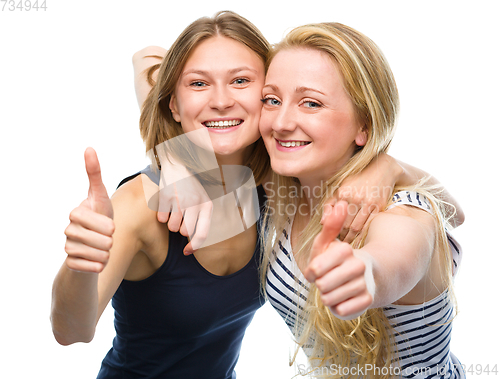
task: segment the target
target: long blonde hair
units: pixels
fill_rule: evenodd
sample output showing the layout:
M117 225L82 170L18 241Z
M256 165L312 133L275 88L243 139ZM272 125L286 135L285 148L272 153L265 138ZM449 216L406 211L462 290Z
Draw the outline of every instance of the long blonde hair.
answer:
M272 59L278 52L286 49L303 48L315 49L327 54L338 68L344 80L344 88L353 103L357 118L364 124L368 138L366 145L358 148L348 162L331 178L323 185L321 198L316 210L322 210L325 201L331 197L345 179L362 171L375 157L388 150L394 136L399 103L397 87L391 70L384 56L374 42L354 29L338 23L322 23L302 26L294 29L274 48L266 65L268 68ZM294 334L299 348L312 343L310 359L313 367L335 364L339 367L350 367L354 362L361 367L369 364L381 368L380 373L390 373L392 336L389 323L382 309L370 309L355 320L345 321L336 318L322 302L317 288L312 282L304 311L298 311ZM268 188L268 207L263 225L265 229L262 234L265 251L262 265L261 280L265 289L267 271L274 255L273 250L282 231L298 207L300 199L300 183L296 178L284 177L274 173ZM433 207L437 223L435 251L439 251L443 260L442 265L444 282L451 286L451 265L446 234L444 227L446 220L442 217L441 205L432 188L426 188L423 182L414 188L428 197ZM310 220L298 238L298 247L294 257L307 260L314 239L321 229L320 221L321 212L312 212ZM351 245L355 248L361 248L367 233L357 237ZM373 377L389 377L389 375L377 375Z
M236 13L229 11L220 11L213 18L203 17L193 22L183 31L168 51L162 63L151 67L148 73L148 80L153 86L143 105L140 120L140 131L153 164L161 166L155 147L167 140L183 134L181 124L175 121L169 107L169 103L185 64L196 47L205 40L218 36L228 37L242 43L256 53L265 63L271 46L259 30L249 21ZM245 164L252 169L256 182L260 184L270 169L269 157L261 137L253 145L251 154ZM193 169L194 173L201 170L190 167L197 164L195 156L190 162L185 162L187 167ZM152 79L152 73L158 69L158 76L155 83Z

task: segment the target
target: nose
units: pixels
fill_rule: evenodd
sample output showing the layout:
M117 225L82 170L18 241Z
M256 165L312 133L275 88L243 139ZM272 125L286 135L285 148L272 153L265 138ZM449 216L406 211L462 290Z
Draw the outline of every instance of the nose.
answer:
M295 130L297 126L297 118L294 111L294 107L289 107L282 105L279 109L275 111L276 113L274 119L272 123L272 128L274 132L281 133L286 133L291 132Z
M230 89L222 85L217 86L213 86L215 87L210 100L210 107L221 111L230 108L235 104L235 100L232 93Z

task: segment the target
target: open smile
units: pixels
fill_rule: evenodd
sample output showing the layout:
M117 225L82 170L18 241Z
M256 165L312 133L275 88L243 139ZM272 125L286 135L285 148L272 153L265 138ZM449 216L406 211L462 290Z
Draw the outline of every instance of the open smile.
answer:
M212 120L203 122L203 123L207 128L214 129L227 129L236 126L240 125L243 121L242 119L225 119L223 120Z
M275 139L276 141L276 146L279 151L294 151L302 148L310 144L312 142L310 141L301 141L285 140L281 140Z

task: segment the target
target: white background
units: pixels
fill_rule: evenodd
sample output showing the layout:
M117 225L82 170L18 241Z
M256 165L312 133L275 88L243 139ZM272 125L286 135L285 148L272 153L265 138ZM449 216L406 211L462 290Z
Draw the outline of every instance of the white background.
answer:
M454 324L452 350L465 365L500 365L498 321L499 249L496 239L498 231L499 95L500 84L498 54L500 31L496 1L247 1L208 1L195 5L190 1L74 1L46 0L47 11L0 11L0 87L2 238L0 327L3 352L0 358L0 378L94 378L114 336L111 306L105 311L93 343L61 347L52 337L49 319L52 281L65 256L63 235L69 212L86 197L87 181L82 154L87 146L95 147L101 162L104 181L110 195L121 179L145 167L147 163L138 127L139 112L134 93L131 57L134 52L148 45L169 46L184 27L197 18L225 9L234 10L255 23L274 44L292 27L311 22L338 21L358 29L373 39L384 51L394 71L400 91L402 106L398 131L390 154L435 175L460 202L466 213L466 223L454 232L465 250L462 268L456 281L456 291L460 312ZM285 324L267 304L257 314L246 335L237 370L238 378L290 378L293 372L287 368L291 344Z

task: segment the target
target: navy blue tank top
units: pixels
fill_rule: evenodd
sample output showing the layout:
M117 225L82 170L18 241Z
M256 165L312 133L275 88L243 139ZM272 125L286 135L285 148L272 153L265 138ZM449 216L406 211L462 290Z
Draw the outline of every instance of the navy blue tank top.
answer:
M259 278L260 247L257 241L253 257L242 269L230 275L218 276L206 271L193 255L183 256L183 249L189 240L179 233L169 232L169 247L165 261L153 275L141 281L123 281L112 298L112 305L115 311L115 322L116 336L113 341L113 346L103 360L97 379L159 378L182 379L200 378L209 379L222 379L237 378L234 371L245 330L251 321L255 312L264 302L260 289ZM258 192L261 208L265 198L263 187L259 187ZM157 184L159 179L148 170L144 171ZM123 180L120 185L135 177L138 173Z

